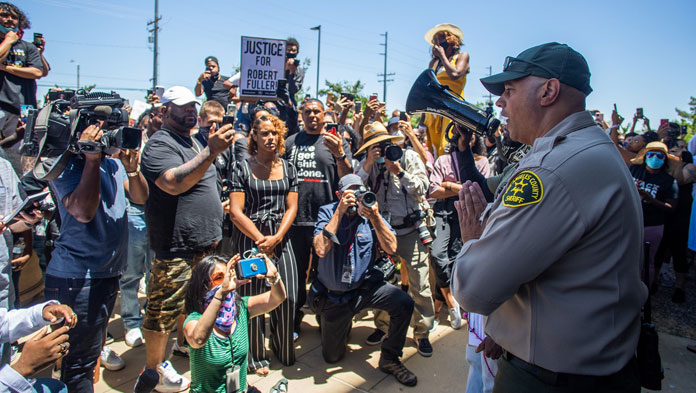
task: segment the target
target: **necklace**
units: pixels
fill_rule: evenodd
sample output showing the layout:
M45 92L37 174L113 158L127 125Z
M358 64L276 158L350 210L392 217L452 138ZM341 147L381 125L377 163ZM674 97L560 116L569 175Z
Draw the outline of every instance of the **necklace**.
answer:
M262 166L268 170L271 171L273 166L275 163L275 158L272 160L270 168L269 166L264 164L260 161L258 160L256 156L253 157L253 158L256 163Z
M179 135L175 132L169 130L165 130L168 132L178 140L184 145L191 149L198 154L201 152L201 148L197 145L193 138L192 138L188 141L184 138Z

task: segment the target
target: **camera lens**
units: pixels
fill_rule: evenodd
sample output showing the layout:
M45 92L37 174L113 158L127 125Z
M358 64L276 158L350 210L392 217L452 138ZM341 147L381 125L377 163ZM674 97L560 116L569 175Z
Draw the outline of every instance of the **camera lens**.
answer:
M376 200L376 196L373 192L369 191L366 191L362 196L361 203L366 207L370 208L375 205Z
M400 160L403 155L403 151L399 146L395 145L391 145L385 148L385 155L386 159L387 159L394 162Z

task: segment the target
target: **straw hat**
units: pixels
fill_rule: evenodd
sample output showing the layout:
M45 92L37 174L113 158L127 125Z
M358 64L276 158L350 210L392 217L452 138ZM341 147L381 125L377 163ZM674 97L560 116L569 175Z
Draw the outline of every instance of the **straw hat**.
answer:
M434 37L437 33L445 31L450 33L454 35L459 38L460 43L463 42L463 33L460 28L453 24L447 23L442 23L444 24L439 24L432 28L426 32L424 37L426 41L429 45L432 45Z
M391 140L395 143L400 143L405 138L402 136L390 135L387 130L381 122L373 122L365 126L363 130L363 141L360 148L355 153L356 156L367 150L371 146L379 143L383 141Z
M681 162L680 158L677 157L670 154L667 147L664 143L657 141L648 143L632 160L631 158L631 163L638 165L643 164L645 156L648 151L656 151L664 153L667 158L668 158L668 162Z

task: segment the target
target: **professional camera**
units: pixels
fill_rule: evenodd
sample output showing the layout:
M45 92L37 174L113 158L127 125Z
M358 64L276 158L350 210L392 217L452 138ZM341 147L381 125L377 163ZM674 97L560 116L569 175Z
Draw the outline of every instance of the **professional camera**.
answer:
M354 194L359 203L368 208L370 208L374 206L376 202L377 198L375 194L367 189L365 186L360 186L356 191L355 189ZM357 205L352 206L348 207L347 212L351 214L357 213Z
M61 99L50 101L40 111L30 111L24 141L23 155L38 158L34 168L34 175L41 180L53 180L62 172L71 157L82 152L90 153L120 149L139 149L141 141L142 131L137 128L128 127L128 113L124 108L125 101L116 93L88 93L79 90L69 100ZM102 121L102 138L98 141L79 141L81 134L87 127Z
M388 141L383 141L379 143L379 147L381 152L382 157L393 162L399 161L403 155L403 149L397 145L395 145Z

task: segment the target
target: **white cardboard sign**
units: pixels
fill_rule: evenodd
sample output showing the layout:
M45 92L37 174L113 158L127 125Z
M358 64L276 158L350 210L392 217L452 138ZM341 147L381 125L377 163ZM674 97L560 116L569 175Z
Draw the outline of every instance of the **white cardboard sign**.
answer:
M286 54L286 41L281 40L241 36L241 77L239 85L239 94L241 98L264 99L276 98L279 79L284 79L284 73Z

